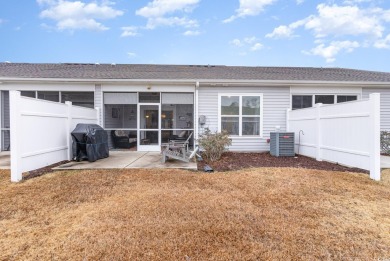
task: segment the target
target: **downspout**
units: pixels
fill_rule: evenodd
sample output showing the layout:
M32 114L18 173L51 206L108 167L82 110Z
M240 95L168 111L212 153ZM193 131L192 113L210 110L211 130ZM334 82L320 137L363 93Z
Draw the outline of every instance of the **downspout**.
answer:
M198 128L199 123L198 119L199 111L199 107L198 109L199 104L198 102L199 96L198 92L199 86L199 82L198 80L195 84L195 117L194 121L195 120L194 124L195 128L195 140L194 142L196 146L199 136L199 126Z

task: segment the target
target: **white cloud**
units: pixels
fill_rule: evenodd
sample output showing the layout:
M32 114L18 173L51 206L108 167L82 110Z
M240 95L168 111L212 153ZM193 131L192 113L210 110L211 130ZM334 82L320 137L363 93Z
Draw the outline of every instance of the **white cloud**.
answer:
M377 40L374 44L374 47L380 49L390 49L390 34L388 35L386 35L388 36L382 39Z
M121 28L122 32L121 37L128 37L137 36L138 34L138 28L134 26L126 26L128 27L123 27Z
M148 3L148 5L136 11L136 14L145 17L149 18L150 17L159 17L164 16L167 14L173 13L177 11L191 12L196 4L198 4L199 0L155 0L152 2Z
M238 18L242 18L248 16L255 16L261 13L267 5L270 5L277 1L275 0L239 0L240 5L238 9L235 10L236 14L223 21L224 23L228 23L233 21Z
M317 7L317 14L309 16L288 25L282 25L276 28L270 33L265 36L268 38L291 38L297 36L295 32L299 27L312 32L317 46L309 51L304 51L305 53L322 56L329 62L333 62L336 55L343 51L350 51L358 47L366 47L387 48L390 43L388 38L383 38L383 35L386 31L387 23L390 22L390 10L385 10L381 8L372 8L374 7L363 8L357 5L347 6L320 4ZM353 3L371 2L372 1L352 0ZM325 44L331 42L329 46ZM338 39L336 42L334 39Z
M247 37L243 39L244 42L248 44L251 44L257 40L257 38L253 36L254 37Z
M251 51L257 51L263 48L263 45L260 43L256 43L251 47Z
M191 20L187 18L183 17L157 17L155 18L149 18L147 24L147 29L155 29L156 27L163 26L179 26L187 28L195 27L199 26L196 20Z
M129 58L132 58L137 56L137 54L132 52L128 52L127 55Z
M269 38L291 38L296 36L294 33L296 28L297 28L305 24L306 19L305 19L292 23L286 27L286 25L282 25L274 29L272 33L266 34L266 37Z
M319 56L325 58L327 63L331 63L335 61L336 59L335 57L342 51L351 52L356 48L360 47L359 43L355 41L333 41L327 46L323 43L310 50L309 52L305 51L304 52L305 54Z
M182 16L173 15L179 13L188 13L192 12L200 0L154 0L148 3L147 6L143 7L136 11L136 15L144 17L148 19L146 28L153 29L159 26L172 26L193 27L197 27L199 23L195 20L192 20Z
M299 5L303 4L305 0L296 0L297 5Z
M288 26L282 25L274 29L272 33L266 34L266 37L269 38L290 38L293 36L294 30Z
M235 46L239 46L237 47L243 46L243 42L242 44L241 42L239 39L235 39L233 40L229 43Z
M381 37L384 30L381 20L377 15L383 11L376 9L361 9L356 6L340 6L336 5L328 6L324 4L317 5L318 16L311 16L305 24L305 28L315 32L316 37L324 37L330 35L334 35L338 36L343 35L369 35L377 37Z
M316 38L320 38L330 36L342 36L351 35L349 36L365 35L378 38L381 37L385 29L384 22L390 21L390 10L385 10L378 8L374 8L362 9L356 6L343 6L333 5L329 6L325 4L319 4L317 7L318 14L310 16L301 20L295 22L289 25L282 25L274 29L273 33L267 34L267 37L281 38L284 37L291 37L294 33L295 29L302 26L307 30L312 30Z
M37 0L38 4L46 8L40 13L40 17L56 21L56 28L60 30L77 30L81 29L96 30L106 30L109 28L96 20L103 20L112 19L122 15L124 13L111 7L112 3L104 0L101 4L95 2L87 3L80 1L74 1L74 2L63 0Z
M109 28L100 23L93 19L78 19L66 18L68 19L63 19L57 22L57 29L62 30L71 30L82 29L95 30L99 31L108 30Z
M260 43L256 37L252 36L253 37L246 37L241 40L236 38L229 42L232 45L239 48L248 50L253 51L257 51L263 49L263 45ZM247 53L246 51L242 51L239 53Z
M200 31L196 31L188 30L182 34L185 36L195 36L200 35Z

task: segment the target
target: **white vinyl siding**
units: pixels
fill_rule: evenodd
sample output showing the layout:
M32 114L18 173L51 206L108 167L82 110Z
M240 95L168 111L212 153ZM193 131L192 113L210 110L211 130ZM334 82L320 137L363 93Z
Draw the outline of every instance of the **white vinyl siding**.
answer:
M381 105L380 103L381 123L381 130L384 131L390 131L390 85L389 88L363 88L362 93L362 98L364 99L368 99L370 94L373 93L380 93L380 99Z
M262 107L263 115L263 137L255 136L250 136L232 137L232 144L229 148L229 150L236 151L254 151L269 151L269 145L267 142L271 131L275 131L275 126L280 126L282 132L286 130L286 112L290 105L290 91L289 87L276 87L199 87L198 112L199 110L198 117L202 115L206 116L206 122L203 127L199 126L199 134L201 134L207 126L212 131L218 131L218 95L233 93L240 93L241 95L250 94L261 94L263 97L263 103Z
M100 109L99 122L102 123L103 123L103 115L102 117L103 110L102 105L103 107L103 97L102 88L100 84L96 84L95 86L94 99L94 104L95 108L99 108Z

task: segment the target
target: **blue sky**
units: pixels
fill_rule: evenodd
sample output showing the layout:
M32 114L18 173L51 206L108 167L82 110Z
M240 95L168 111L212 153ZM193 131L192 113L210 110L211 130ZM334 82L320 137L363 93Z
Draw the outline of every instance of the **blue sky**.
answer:
M58 63L71 62L94 63L118 63L199 64L261 66L287 66L340 67L384 71L390 72L390 0L342 0L338 1L292 0L122 0L26 0L20 1L0 0L0 62L41 62Z

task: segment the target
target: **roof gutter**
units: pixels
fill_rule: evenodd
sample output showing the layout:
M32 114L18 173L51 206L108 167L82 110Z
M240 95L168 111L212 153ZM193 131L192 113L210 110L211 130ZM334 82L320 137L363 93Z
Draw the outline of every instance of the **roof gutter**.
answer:
M198 82L200 87L228 87L251 86L332 86L336 85L341 86L363 86L368 87L367 85L374 86L390 86L390 82L360 81L315 81L293 80L241 80L225 79L227 80L209 79L87 79L65 78L29 78L7 77L0 77L0 82L5 83L9 82L16 83L29 83L33 82L50 83L92 83L97 84L102 83L121 84L125 83L154 84L188 84L192 85L196 82Z

